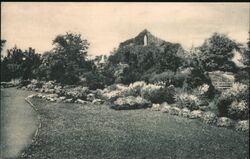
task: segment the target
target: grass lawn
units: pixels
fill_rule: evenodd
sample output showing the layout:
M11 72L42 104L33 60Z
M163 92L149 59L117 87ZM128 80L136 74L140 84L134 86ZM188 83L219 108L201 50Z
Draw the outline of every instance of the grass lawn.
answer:
M22 158L45 159L51 158L56 159L101 159L105 158L110 159L129 158L142 158L153 159L157 158L188 159L200 158L209 159L241 159L248 158L249 154L249 138L247 134L224 128L220 128L204 124L197 120L193 120L182 118L159 112L152 111L148 109L115 111L104 105L87 105L63 103L53 103L45 101L41 99L31 99L32 103L36 106L41 117L42 126L38 134L37 140L26 151L27 156Z

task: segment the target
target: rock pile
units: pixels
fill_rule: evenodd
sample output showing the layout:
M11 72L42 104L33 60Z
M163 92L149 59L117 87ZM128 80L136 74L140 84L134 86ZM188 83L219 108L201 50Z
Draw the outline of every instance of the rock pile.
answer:
M222 127L233 128L236 130L245 132L249 132L249 120L247 120L235 121L227 117L216 117L218 116L214 113L210 111L195 110L191 111L189 109L185 108L179 108L173 105L170 105L166 103L161 103L163 104L153 104L151 108L151 110L156 111L160 111L164 113L168 113L172 115L175 115L191 119L198 119L205 123L210 124L217 125L215 126Z

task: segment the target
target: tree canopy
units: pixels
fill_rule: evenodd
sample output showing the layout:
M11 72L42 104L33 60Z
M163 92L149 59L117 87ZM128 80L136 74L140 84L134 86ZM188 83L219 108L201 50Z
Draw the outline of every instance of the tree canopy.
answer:
M238 70L235 64L232 60L233 56L234 56L233 51L235 50L239 50L239 44L232 40L226 35L224 34L214 33L211 37L206 40L205 41L201 47L199 47L200 53L199 57L201 62L203 66L206 71L212 71L217 70L234 72Z
M50 51L45 53L42 58L42 64L39 68L38 74L40 78L42 78L48 80L55 80L62 83L69 84L75 84L80 81L79 75L83 72L91 69L91 64L90 62L86 60L87 52L87 50L89 46L89 44L87 40L81 38L81 34L67 33L65 34L56 36L54 40L53 41L54 48Z

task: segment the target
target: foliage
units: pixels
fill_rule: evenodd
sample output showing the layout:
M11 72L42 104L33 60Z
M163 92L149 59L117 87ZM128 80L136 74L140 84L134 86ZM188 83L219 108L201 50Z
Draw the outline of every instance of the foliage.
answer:
M199 104L199 98L197 96L190 94L192 95L185 93L177 93L175 96L176 105L179 107L183 108L187 108L191 110L197 110L199 107L198 102Z
M146 108L151 106L151 102L141 97L127 96L129 97L121 97L117 99L111 107L112 108L118 110L127 109L131 109Z
M161 103L166 102L170 104L171 104L175 101L174 100L175 89L173 85L168 87L159 86L151 84L149 84L142 87L141 92L141 96L146 99L152 102L153 103Z
M1 38L1 53L2 51L4 46L6 42L6 40L2 40Z
M237 101L233 101L230 105L228 109L228 117L232 118L233 119L248 119L249 115L249 110L248 103L245 101L243 100L239 102Z
M250 80L249 71L247 70L242 70L238 71L235 75L235 82L239 82L245 84L249 84L249 78Z
M222 93L220 97L218 99L216 103L219 111L219 115L222 116L231 117L236 118L238 116L234 117L236 115L230 115L229 113L229 109L231 109L231 112L233 112L235 108L236 103L241 103L239 102L245 101L249 106L249 94L248 85L246 85L239 83L234 83L232 87L229 89L223 92ZM235 103L232 105L233 101ZM234 113L230 113L232 114ZM243 115L242 113L241 115ZM239 108L240 110L240 107Z
M148 45L149 46L135 45L128 45L121 47L114 51L112 55L108 59L111 68L113 66L119 68L121 64L128 66L124 69L122 73L117 76L115 74L116 82L120 82L125 84L134 83L132 82L143 80L147 78L147 75L149 75L153 72L156 73L160 73L167 70L176 71L178 67L182 65L183 61L182 58L177 55L177 52L181 52L181 46L178 44L164 43L160 46Z
M248 39L247 45L246 49L245 47L242 51L240 51L242 58L242 63L245 65L249 67L250 65L250 39Z
M5 77L0 79L3 80L7 81L13 78L29 79L37 77L35 72L36 70L39 66L41 62L40 55L40 54L35 53L35 50L31 48L29 48L28 52L26 49L23 53L23 51L15 46L11 49L7 50L7 56L3 58L3 62L1 59L1 75Z
M58 35L53 41L54 46L55 46L52 51L48 52L45 53L42 58L43 59L42 64L39 68L38 75L40 79L51 80L55 80L58 82L66 84L75 84L79 82L80 81L79 77L82 72L91 70L92 64L90 61L86 61L87 50L89 46L89 44L86 39L82 39L80 34L67 33L64 35Z
M225 35L224 34L214 33L211 37L206 40L205 41L201 47L199 47L200 53L199 57L203 66L206 71L210 71L219 70L223 71L236 72L237 68L235 64L231 60L234 55L233 52L236 48L237 51L239 49L238 44L234 41L230 39Z
M93 90L98 89L104 89L106 85L109 82L107 82L108 80L109 79L102 74L94 72L89 72L91 73L86 74L86 78L87 86L91 89Z

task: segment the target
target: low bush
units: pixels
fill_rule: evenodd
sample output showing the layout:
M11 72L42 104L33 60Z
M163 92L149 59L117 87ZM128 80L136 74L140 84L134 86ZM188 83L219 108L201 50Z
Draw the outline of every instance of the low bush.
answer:
M235 129L239 131L249 132L249 120L241 120L243 121L238 121L235 125Z
M174 102L174 98L175 90L174 86L172 85L168 87L158 86L159 85L147 84L149 85L145 85L141 90L141 96L146 99L151 101L153 103L161 103L166 102L170 104L172 104Z
M217 126L222 127L232 127L233 125L234 124L232 119L225 117L222 117L218 118L217 122Z
M219 114L219 116L229 117L235 119L244 119L248 118L249 114L248 110L250 109L248 108L249 102L249 93L248 86L240 83L234 83L232 87L229 89L223 92L216 102L218 108Z
M126 96L139 96L141 93L142 87L143 89L146 85L146 83L142 81L138 81L138 82L131 83L128 87L120 89L121 90L123 95Z
M132 109L135 109L151 107L151 102L141 97L127 96L129 97L121 97L114 101L113 106L112 104L111 108L117 110Z
M239 82L245 84L247 84L248 86L250 77L249 74L249 69L248 71L246 70L240 70L242 71L238 71L235 75L235 82Z
M228 110L228 117L232 118L233 119L248 119L249 117L249 108L247 102L242 100L243 101L237 102L239 101L233 101L229 107Z
M206 123L211 124L215 124L217 121L217 117L215 113L208 111L209 112L205 112L202 117L202 120Z
M199 99L198 97L194 95L190 95L186 93L178 93L180 94L176 94L175 97L176 105L181 108L187 108L191 110L197 110L199 107L198 102L199 104Z

